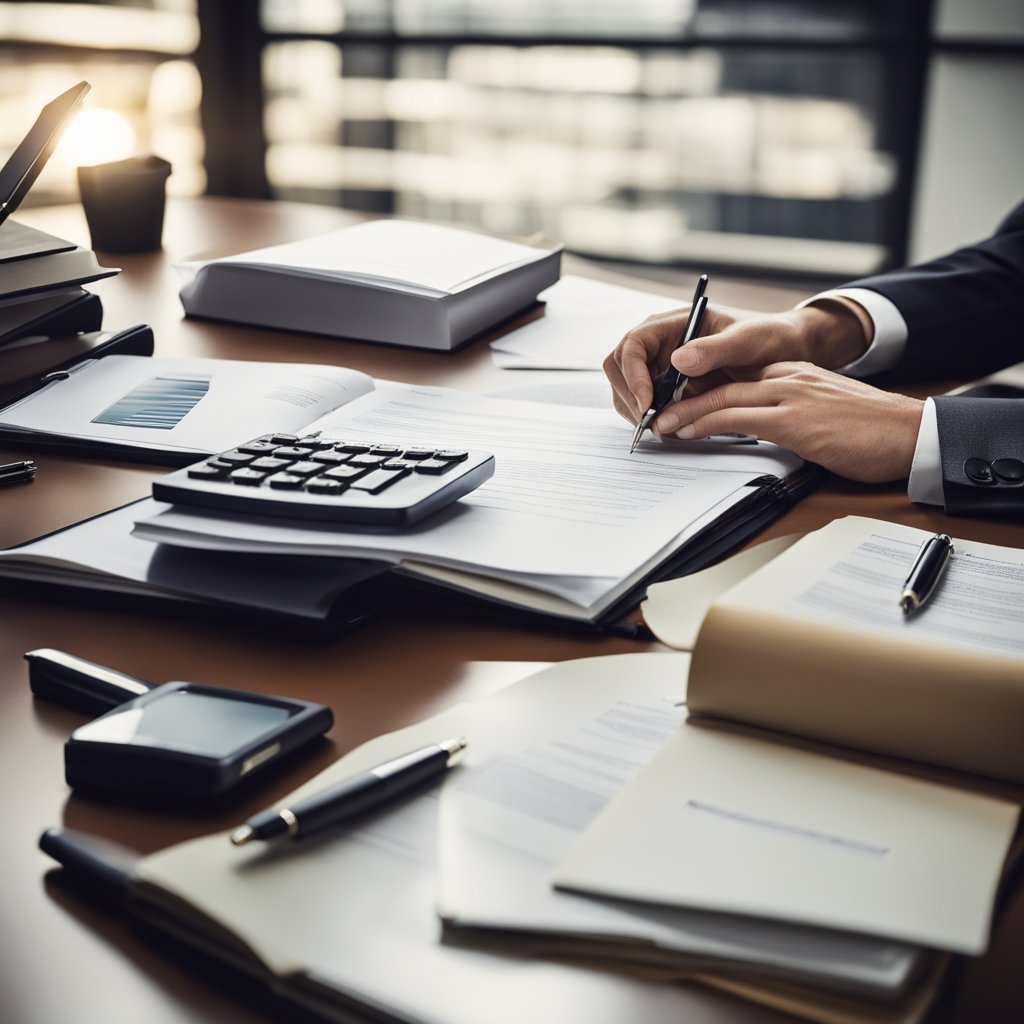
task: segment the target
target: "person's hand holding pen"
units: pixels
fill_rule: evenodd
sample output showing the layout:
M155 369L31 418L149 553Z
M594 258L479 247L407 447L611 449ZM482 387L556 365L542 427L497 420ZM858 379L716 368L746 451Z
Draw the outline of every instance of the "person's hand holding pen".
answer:
M778 444L841 475L864 482L884 482L909 475L924 403L877 389L829 371L858 359L870 342L860 318L840 303L825 303L776 314L763 314L712 306L706 311L701 336L681 347L676 347L689 309L650 318L627 334L603 364L612 387L616 411L636 424L652 403L656 382L669 365L691 378L681 400L667 407L651 424L656 433L686 439L724 433L752 434Z

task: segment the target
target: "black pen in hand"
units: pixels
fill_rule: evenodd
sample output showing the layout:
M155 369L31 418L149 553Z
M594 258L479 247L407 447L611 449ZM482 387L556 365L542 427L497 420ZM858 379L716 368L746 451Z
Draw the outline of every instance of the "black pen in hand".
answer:
M945 534L939 534L926 540L921 546L904 583L899 602L905 616L917 610L927 601L934 591L954 551L952 538Z
M657 385L650 407L639 421L631 442L629 454L634 452L643 434L660 414L671 404L680 400L689 378L675 369L670 362ZM699 277L684 330L677 345L676 350L686 344L699 334L707 305L707 299L704 293L708 282L707 273Z
M465 739L452 739L425 747L387 762L347 780L297 804L292 808L268 809L250 819L231 834L231 842L239 847L253 840L264 840L287 834L288 838L304 838L325 830L346 819L384 803L441 774L454 764L466 746Z

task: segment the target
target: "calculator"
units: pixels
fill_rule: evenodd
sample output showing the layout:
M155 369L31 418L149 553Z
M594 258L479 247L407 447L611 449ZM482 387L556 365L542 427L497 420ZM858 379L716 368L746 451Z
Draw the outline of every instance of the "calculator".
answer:
M178 505L249 514L261 514L331 523L392 527L410 526L474 490L494 474L495 460L491 453L443 447L387 444L363 440L270 433L154 481L153 498Z

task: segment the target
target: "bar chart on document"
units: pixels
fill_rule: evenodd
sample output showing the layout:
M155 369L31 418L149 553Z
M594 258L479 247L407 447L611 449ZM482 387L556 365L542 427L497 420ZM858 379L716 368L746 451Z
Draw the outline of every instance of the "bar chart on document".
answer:
M168 430L173 429L209 392L211 375L196 375L185 377L154 377L141 383L93 418L92 422L120 426Z

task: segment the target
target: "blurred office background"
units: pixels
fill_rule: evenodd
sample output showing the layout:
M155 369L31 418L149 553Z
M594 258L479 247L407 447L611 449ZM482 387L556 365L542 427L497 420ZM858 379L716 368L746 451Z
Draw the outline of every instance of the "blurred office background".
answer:
M987 233L1024 191L1024 2L1020 0L250 0L108 0L102 3L0 3L0 156L9 153L45 102L82 78L94 85L85 109L30 196L32 204L75 199L74 166L155 151L173 162L172 193L278 197L454 223L518 237L541 233L584 255L646 264L706 267L834 280L929 256Z

